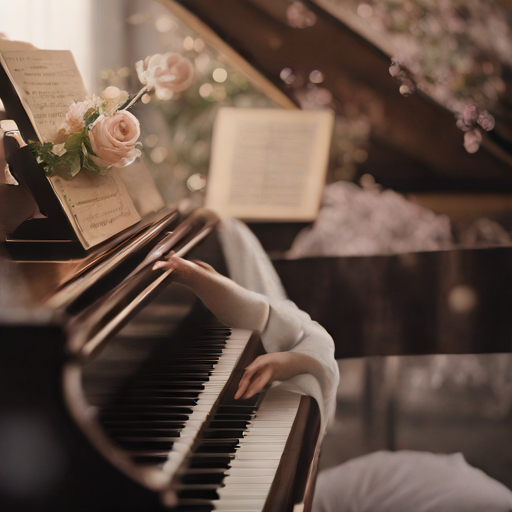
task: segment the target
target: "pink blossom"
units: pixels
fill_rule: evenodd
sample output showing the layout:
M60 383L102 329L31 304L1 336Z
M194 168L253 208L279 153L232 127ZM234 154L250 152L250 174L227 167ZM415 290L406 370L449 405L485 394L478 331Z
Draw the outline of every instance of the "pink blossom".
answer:
M287 18L288 25L295 28L303 29L312 26L316 23L317 18L315 14L306 7L302 2L298 1L293 1L287 8L286 14Z
M395 59L392 59L392 63L390 67L389 68L389 72L392 77L397 77L401 71L401 67L399 62Z
M194 82L194 69L192 63L187 59L178 54L171 53L165 54L156 54L136 63L136 68L139 79L142 84L146 85L148 90L154 89L158 97L166 97L170 92L173 93L182 91L188 88Z
M389 69L390 75L401 84L399 89L401 94L405 96L408 96L415 92L417 88L417 84L413 79L411 74L409 70L399 62L396 58L391 58L392 63Z
M493 116L488 113L488 111L482 111L478 117L477 122L485 131L489 131L493 129L495 125L495 121Z
M467 152L472 154L477 152L480 146L482 139L482 134L480 129L476 128L474 130L468 131L464 134L464 146Z
M139 122L135 116L126 110L121 110L110 116L100 115L89 132L89 136L92 148L97 157L101 162L94 159L102 168L103 165L110 166L123 167L133 162L142 153L136 147L137 142L140 135L140 127Z
M465 125L468 126L472 126L476 123L478 116L478 111L476 106L474 105L470 105L465 107L462 113L462 119Z

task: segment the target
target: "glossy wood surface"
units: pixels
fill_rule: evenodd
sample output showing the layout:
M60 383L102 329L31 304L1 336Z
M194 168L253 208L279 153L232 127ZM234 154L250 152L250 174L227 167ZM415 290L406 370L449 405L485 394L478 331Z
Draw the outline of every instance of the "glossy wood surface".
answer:
M336 344L336 358L387 355L444 354L508 352L512 349L512 316L509 311L512 300L512 247L429 252L387 256L331 258L310 258L298 260L274 260L274 264L291 299L330 332Z
M301 77L304 89L311 71L320 70L325 78L321 85L333 94L332 107L338 115L347 116L344 106L348 105L368 114L372 126L367 161L358 165L358 173L370 172L383 186L407 191L452 190L505 192L512 190L512 177L509 160L500 158L501 153L489 143L475 154L469 155L463 147L463 134L455 125L454 115L422 94L416 94L405 98L398 93L398 85L389 74L390 59L355 32L311 2L304 2L317 16L315 25L303 29L293 28L287 22L286 11L290 3L284 0L250 0L242 2L235 0L179 0L179 3L200 19L277 87L293 99L299 89L285 84L279 77L283 68L291 68L296 76Z

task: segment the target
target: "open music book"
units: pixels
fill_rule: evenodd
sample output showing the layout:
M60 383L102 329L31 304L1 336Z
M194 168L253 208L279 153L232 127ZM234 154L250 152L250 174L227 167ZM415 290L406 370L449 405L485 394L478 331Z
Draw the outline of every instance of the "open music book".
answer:
M41 141L50 139L64 119L69 107L73 101L81 101L87 96L87 92L71 52L56 50L24 50L22 51L4 51L0 53L0 63L18 97L10 100L20 102L32 125L31 132ZM78 239L86 250L96 245L138 222L141 218L136 209L118 170L112 169L106 177L89 172L81 172L71 181L58 176L53 176L48 178L55 193Z
M249 220L284 221L310 221L316 218L324 185L334 118L331 111L306 111L296 110L223 108L219 112L215 123L206 200L206 206L216 209L223 215Z

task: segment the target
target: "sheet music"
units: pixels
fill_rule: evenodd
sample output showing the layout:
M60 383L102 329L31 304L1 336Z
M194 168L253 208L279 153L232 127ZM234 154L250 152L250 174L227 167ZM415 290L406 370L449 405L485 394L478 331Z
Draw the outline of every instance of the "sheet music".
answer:
M50 138L65 118L68 109L72 102L85 99L87 92L84 84L71 52L55 50L2 51L2 63L15 87L30 118L42 140ZM140 217L119 174L122 170L114 170L104 177L84 170L71 181L55 176L48 178L65 211L70 222L83 246L87 249L102 242L139 221Z
M324 182L333 121L332 113L325 111L311 112L270 109L228 109L220 109L215 125L212 158L208 180L206 204L223 214L245 219L288 220L313 220L317 213Z
M64 120L67 110L73 101L80 101L86 97L87 91L73 57L70 51L48 50L36 50L32 51L17 51L1 52L10 75L16 86L19 95L28 108L28 112L42 139L49 140Z
M99 176L89 172L81 172L71 181L58 176L51 177L50 180L55 191L61 200L67 214L77 228L76 232L83 245L87 248L99 244L113 235L129 227L139 220L140 216L136 212L131 199L121 178L118 170L114 170L105 176Z

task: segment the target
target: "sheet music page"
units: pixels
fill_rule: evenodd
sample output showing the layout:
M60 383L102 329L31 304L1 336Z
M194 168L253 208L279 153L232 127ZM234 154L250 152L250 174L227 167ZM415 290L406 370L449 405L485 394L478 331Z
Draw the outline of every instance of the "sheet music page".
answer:
M71 52L58 50L2 51L2 63L21 98L23 104L42 140L49 139L64 120L68 109L72 102L85 99L87 92L84 84ZM72 180L68 180L55 176L48 178L83 246L87 249L102 242L139 221L140 217L119 174L123 170L111 172L105 176L83 171Z
M271 109L242 109L224 108L219 111L215 124L211 163L209 172L206 205L217 210L223 215L250 220L285 220L304 221L313 220L317 215L325 179L334 116L328 111L294 111Z
M87 96L87 91L73 57L70 51L50 50L32 50L27 51L17 51L1 52L11 78L26 109L42 139L49 140L64 120L68 109L73 101L80 101Z

